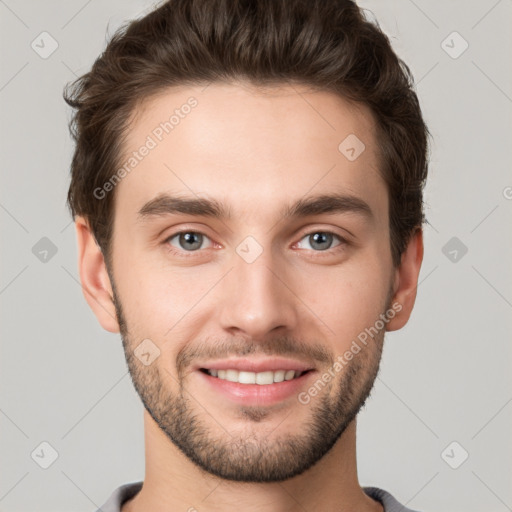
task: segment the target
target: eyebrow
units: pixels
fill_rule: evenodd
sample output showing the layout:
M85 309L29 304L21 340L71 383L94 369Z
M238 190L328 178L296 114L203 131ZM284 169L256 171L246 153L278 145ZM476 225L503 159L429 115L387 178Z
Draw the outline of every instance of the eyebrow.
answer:
M143 205L138 212L137 217L142 220L174 214L210 217L224 220L228 220L232 218L231 210L217 200L195 197L179 197L166 194L161 194ZM280 214L285 218L298 218L322 214L354 213L362 216L369 220L373 219L374 215L369 205L362 199L353 195L339 194L323 194L299 199L291 205L286 205Z

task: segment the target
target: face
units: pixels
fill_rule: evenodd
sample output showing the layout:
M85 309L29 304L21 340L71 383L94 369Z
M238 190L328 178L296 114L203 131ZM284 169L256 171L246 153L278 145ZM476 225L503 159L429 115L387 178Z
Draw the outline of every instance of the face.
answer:
M136 116L125 141L126 162L134 150L144 154L116 186L112 264L109 273L121 335L131 377L147 411L170 440L199 467L222 478L250 482L280 481L298 475L316 463L331 449L364 404L378 372L385 327L384 319L392 308L394 274L391 260L387 190L379 171L372 115L366 108L356 107L333 94L286 86L261 90L244 85L212 84L205 88L172 89L148 101ZM163 124L175 112L172 129Z

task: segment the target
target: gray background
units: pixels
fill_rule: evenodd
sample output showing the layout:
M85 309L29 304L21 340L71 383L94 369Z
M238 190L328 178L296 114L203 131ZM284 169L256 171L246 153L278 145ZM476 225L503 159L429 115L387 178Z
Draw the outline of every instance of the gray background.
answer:
M425 230L425 254L415 310L405 329L387 335L381 371L369 403L358 419L358 470L361 484L383 487L409 507L423 511L512 511L512 379L511 375L512 279L512 200L511 145L512 70L510 65L512 0L459 1L365 0L359 4L372 10L399 54L412 68L424 114L434 139L426 197L428 225ZM129 379L119 336L103 331L85 301L78 280L75 232L65 205L72 145L67 126L70 112L61 97L65 83L86 72L104 47L107 25L111 34L123 20L142 15L152 8L152 2L139 0L0 1L1 26L0 117L1 172L0 213L2 250L0 284L1 329L0 470L0 511L91 511L99 507L119 484L144 479L142 407ZM44 59L30 45L34 41L42 52L52 47L45 30L59 45L52 55ZM50 462L51 450L41 443L49 442L59 457L45 470L39 465ZM469 46L460 56L465 40Z

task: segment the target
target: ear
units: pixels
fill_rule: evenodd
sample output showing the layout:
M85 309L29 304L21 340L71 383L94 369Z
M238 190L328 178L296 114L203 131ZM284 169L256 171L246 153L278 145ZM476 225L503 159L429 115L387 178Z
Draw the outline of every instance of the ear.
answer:
M423 258L424 249L423 244L423 232L421 226L411 237L405 250L402 255L400 266L395 270L394 289L394 295L391 304L397 304L396 308L397 314L387 323L386 330L391 331L401 329L407 322L412 312L416 297L418 282L418 278ZM397 309L399 304L402 309Z
M83 217L77 216L75 220L75 224L77 236L79 273L84 297L97 318L102 327L109 332L116 333L120 332L115 309L111 284L107 271L102 251L98 245L91 231L87 220Z

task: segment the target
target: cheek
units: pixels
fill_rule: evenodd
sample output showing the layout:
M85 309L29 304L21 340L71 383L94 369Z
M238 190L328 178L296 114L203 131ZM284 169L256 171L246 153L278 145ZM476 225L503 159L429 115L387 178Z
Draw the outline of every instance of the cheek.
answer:
M146 337L157 340L161 340L166 332L173 324L173 313L180 304L179 295L169 292L178 288L169 286L170 279L166 278L163 273L157 269L155 264L151 262L147 256L139 255L134 251L126 251L123 256L119 256L122 251L120 250L115 260L115 274L116 288L121 300L125 319L128 325L132 342L135 343L135 338Z
M389 271L378 258L369 256L338 267L332 267L328 270L322 269L322 275L310 276L309 285L303 284L300 294L304 301L316 315L319 323L326 325L328 329L322 329L331 338L334 351L338 353L343 352L361 332L374 325L385 308L388 293ZM324 283L323 286L312 286L311 282Z
M214 311L214 297L218 289L210 293L227 269L208 264L196 267L172 266L159 250L152 253L134 248L122 251L120 247L129 248L128 240L118 240L118 250L114 258L116 270L116 283L132 338L151 338L168 353L172 344L165 342L170 339L185 339L194 333L205 320L200 316ZM291 263L288 269L284 270L284 279L311 312L304 311L303 328L308 324L331 339L336 351L343 351L360 332L374 324L380 313L384 312L391 268L391 259L382 246L387 241L375 241L339 265L313 265L309 263ZM304 309L299 300L295 307Z
M202 270L182 267L173 267L161 256L157 258L147 254L138 254L134 251L131 255L119 259L116 266L116 283L122 302L124 315L130 330L130 334L133 340L140 338L149 338L168 352L170 344L165 341L190 335L189 329L196 329L198 317L208 302L207 300L201 301L220 278L213 268L209 271L204 266Z

